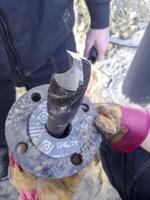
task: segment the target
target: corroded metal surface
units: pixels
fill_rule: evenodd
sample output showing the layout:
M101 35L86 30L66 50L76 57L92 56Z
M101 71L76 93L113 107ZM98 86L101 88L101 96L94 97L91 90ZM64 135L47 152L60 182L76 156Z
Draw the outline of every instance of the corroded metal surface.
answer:
M100 135L94 125L94 119L96 114L95 110L88 100L83 98L89 82L91 70L91 66L88 61L77 56L77 54L69 52L69 59L71 67L66 73L60 74L53 74L49 88L48 85L37 87L28 92L15 103L11 109L6 122L6 136L10 152L22 167L24 169L37 177L52 178L54 179L68 177L80 171L90 163L99 147L100 143Z
M70 60L70 65L71 69L66 72L61 74L54 74L51 79L49 88L48 93L48 99L47 104L49 116L48 115L48 120L46 124L49 131L52 135L58 138L63 136L63 134L68 125L73 119L81 103L89 82L91 71L91 67L90 63L86 60L85 59L81 59L77 54L70 52L68 52L69 62Z
M14 104L9 113L6 124L6 136L10 152L15 158L23 168L32 174L39 177L50 178L60 178L72 175L78 172L86 166L91 162L100 144L100 135L96 129L93 124L94 122L95 112L93 107L85 100L83 105L79 108L76 116L72 122L73 127L72 128L69 135L64 138L53 138L46 132L45 123L47 115L46 112L46 105L47 97L48 85L46 85L35 88L28 92L23 96ZM72 156L75 154L82 156L81 162L77 165L72 162ZM20 145L27 146L26 152L21 153L16 151ZM86 107L87 103L89 107L89 111L87 113Z
M88 140L88 133L85 132L86 128L85 125L89 123L89 127L89 128L94 129L90 126L93 124L89 121L93 121L93 117L95 114L94 110L93 110L92 106L90 106L90 110L88 112L84 112L81 105L80 109L78 110L77 114L71 124L64 138L59 139L52 136L48 133L45 127L46 122L47 118L48 115L46 111L47 107L46 105L47 101L45 101L37 107L33 112L29 120L29 134L32 141L35 146L43 153L54 158L62 158L69 155L71 156L74 152L79 153L82 147L86 142L84 134L86 134ZM90 134L91 140L95 136L94 132ZM88 105L90 105L89 103L88 101Z

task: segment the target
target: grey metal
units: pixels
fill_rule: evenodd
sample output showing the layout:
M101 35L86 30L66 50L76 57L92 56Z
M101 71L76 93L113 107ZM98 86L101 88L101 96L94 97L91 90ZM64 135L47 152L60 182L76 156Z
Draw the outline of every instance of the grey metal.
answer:
M81 105L71 124L72 124L72 128L70 132L67 137L61 138L56 138L48 134L45 127L45 123L47 119L47 114L46 109L47 99L48 85L44 85L35 88L29 91L16 102L12 107L9 113L6 124L6 137L10 152L18 162L25 170L38 177L51 178L61 178L72 175L78 172L86 166L91 162L98 149L100 145L101 137L94 125L94 120L96 113L92 105L85 99L83 105ZM21 148L21 144L23 147L23 151L17 150Z
M46 129L45 126L48 114L47 113L47 102L43 101L33 112L30 117L29 122L29 134L32 141L35 146L43 153L54 158L62 158L73 154L76 152L80 153L80 150L83 144L81 139L82 139L84 132L85 131L81 129L84 120L84 124L88 123L90 115L92 119L95 114L95 112L90 102L86 100L85 98L84 103L90 107L90 109L88 112L84 112L83 108L82 110L82 104L81 106L66 133L66 134L63 138L59 139L56 138L49 134ZM83 142L85 142L84 139Z
M79 58L75 53L68 53L71 68L66 73L60 74L54 74L50 82L50 86L45 85L34 88L21 97L12 107L7 118L6 125L6 137L10 152L22 168L29 172L37 177L50 178L54 179L59 178L63 178L75 174L88 165L94 157L100 145L101 137L94 125L94 119L96 115L96 111L92 105L84 96L90 78L91 66L87 60Z
M67 72L60 74L54 74L51 79L50 84L48 91L48 99L47 104L49 116L48 114L48 120L46 124L48 130L51 135L58 138L63 137L64 132L67 127L71 122L77 112L78 109L82 101L83 97L88 85L90 77L91 69L90 63L86 60L85 59L81 59L77 54L70 52L68 52L68 56L70 63L71 68Z

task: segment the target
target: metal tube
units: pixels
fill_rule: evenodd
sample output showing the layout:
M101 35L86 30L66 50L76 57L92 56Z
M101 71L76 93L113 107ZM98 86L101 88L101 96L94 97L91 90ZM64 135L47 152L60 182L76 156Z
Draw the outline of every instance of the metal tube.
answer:
M57 138L60 138L65 136L66 135L66 131L68 131L67 127L68 127L75 115L78 109L82 102L83 97L88 85L90 77L91 70L91 66L89 62L86 60L78 58L76 54L70 53L69 54L68 53L69 57L70 64L72 67L66 72L62 74L54 74L51 79L49 88L48 93L48 98L47 102L48 112L49 116L46 125L47 129L51 135L52 135Z

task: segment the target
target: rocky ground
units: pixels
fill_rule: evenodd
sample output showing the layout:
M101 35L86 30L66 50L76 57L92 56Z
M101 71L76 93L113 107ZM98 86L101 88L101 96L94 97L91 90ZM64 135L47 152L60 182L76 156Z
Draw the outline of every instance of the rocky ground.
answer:
M93 73L91 79L91 83L89 87L88 93L90 97L93 102L105 101L129 102L122 94L121 87L125 76L135 54L137 48L127 48L121 45L110 43L110 47L104 60L100 63L98 63L93 66ZM119 43L127 43L132 46L138 46L145 29L149 20L150 14L150 0L140 0L136 1L136 0L131 1L127 0L122 1L120 0L112 0L111 3L110 33L110 41L119 40ZM89 21L88 14L85 8L85 4L81 0L77 0L77 8L79 12L77 14L76 34L76 38L78 46L79 51L82 55L83 52L86 35L89 25Z
M128 100L122 95L121 88L122 83L125 76L134 56L136 49L130 48L126 48L122 46L114 45L110 44L110 49L107 54L105 59L100 63L98 63L93 67L91 81L88 90L88 95L93 102L105 101L124 102L128 102ZM122 40L126 40L138 44L144 31L150 16L150 0L112 0L111 9L111 18L110 33L112 38L117 38ZM89 20L88 13L84 4L84 0L76 0L76 4L75 9L77 10L76 15L76 22L75 31L78 50L79 48L79 53L83 53L85 37L89 26ZM116 192L110 185L104 173L102 173L102 187L96 199L97 200L116 200L119 198ZM0 183L0 200L17 200L18 195L14 188L11 185L9 181L5 181ZM22 93L24 89L19 89L18 94Z

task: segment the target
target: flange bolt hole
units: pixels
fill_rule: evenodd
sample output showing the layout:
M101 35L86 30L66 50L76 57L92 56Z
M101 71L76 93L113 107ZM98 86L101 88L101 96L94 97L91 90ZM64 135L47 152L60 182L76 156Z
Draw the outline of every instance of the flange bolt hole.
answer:
M33 93L31 96L32 101L35 102L39 102L41 99L41 94L39 93Z

